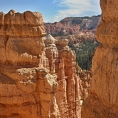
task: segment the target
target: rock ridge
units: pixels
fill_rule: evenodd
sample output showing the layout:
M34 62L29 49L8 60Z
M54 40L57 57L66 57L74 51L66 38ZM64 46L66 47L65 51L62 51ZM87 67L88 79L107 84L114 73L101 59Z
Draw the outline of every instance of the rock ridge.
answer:
M84 31L89 33L90 32L95 34L96 29L100 21L101 17L101 15L97 15L99 16L85 17L69 17L65 18L58 22L50 23L44 23L44 27L45 27L47 33L49 33L54 36L58 36L71 35L79 34L84 32Z
M17 37L21 36L25 37L32 36L36 37L41 35L41 36L45 35L45 30L42 25L43 25L43 19L41 14L37 12L31 13L33 12L27 11L22 14L23 13L18 13L17 11L17 14L14 10L10 10L7 14L5 14L2 12L0 12L0 36L14 37L18 36Z
M0 117L3 118L77 118L81 117L81 106L83 101L86 97L88 93L89 83L88 81L92 78L87 75L81 79L77 73L81 73L82 71L76 64L76 56L74 52L68 47L68 39L59 40L55 39L49 34L46 35L43 25L42 15L40 13L27 11L23 13L17 13L13 10L12 10L6 14L0 12L0 55L1 53L0 60L0 112Z

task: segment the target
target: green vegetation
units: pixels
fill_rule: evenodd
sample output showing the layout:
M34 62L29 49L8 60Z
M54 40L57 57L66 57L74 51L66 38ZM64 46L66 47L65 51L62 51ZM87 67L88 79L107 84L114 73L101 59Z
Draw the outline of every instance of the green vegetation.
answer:
M68 34L65 34L61 32L60 32L56 34L50 34L54 37L57 37L60 36L58 37L67 36L70 34L66 33Z
M73 50L75 51L76 55L76 61L81 68L87 70L89 70L91 68L92 62L92 58L94 54L96 48L100 43L96 41L94 40L96 39L89 39L91 40L87 40L81 43L77 46L76 46L73 44L69 44L69 47Z

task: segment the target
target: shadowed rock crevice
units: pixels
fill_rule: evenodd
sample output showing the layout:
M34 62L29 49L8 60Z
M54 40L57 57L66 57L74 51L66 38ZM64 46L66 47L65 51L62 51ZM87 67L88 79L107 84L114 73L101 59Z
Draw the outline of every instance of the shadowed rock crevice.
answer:
M16 82L11 78L6 75L5 75L1 73L0 76L0 83L5 84L16 84Z

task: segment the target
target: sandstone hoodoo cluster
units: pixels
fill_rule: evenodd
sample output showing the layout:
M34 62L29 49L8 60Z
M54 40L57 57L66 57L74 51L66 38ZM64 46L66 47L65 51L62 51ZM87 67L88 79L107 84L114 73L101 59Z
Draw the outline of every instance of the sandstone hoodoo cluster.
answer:
M60 40L56 40L49 34L46 35L43 25L43 21L41 13L27 11L23 13L16 13L13 9L6 14L0 11L0 55L1 53L0 60L0 118L77 118L81 117L81 104L83 100L88 93L88 85L86 79L91 77L86 76L81 79L76 73L76 60L75 62L76 57L74 52L68 47L68 39ZM84 88L82 85L83 82Z
M93 58L92 70L93 77L91 77L91 73L88 71L82 71L80 67L76 65L76 56L74 52L68 47L68 40L66 39L58 40L54 38L49 34L46 34L43 24L42 16L40 13L27 11L23 13L16 13L13 9L6 14L0 11L0 118L118 118L118 52L118 44L117 35L118 30L117 26L118 2L117 0L101 0L102 15L101 22L97 30L97 38L101 45L97 49Z

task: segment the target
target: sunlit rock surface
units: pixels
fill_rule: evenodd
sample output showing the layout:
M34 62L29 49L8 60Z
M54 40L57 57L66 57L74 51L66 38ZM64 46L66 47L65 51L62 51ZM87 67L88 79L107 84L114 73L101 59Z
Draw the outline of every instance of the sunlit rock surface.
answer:
M88 78L91 79L91 77L85 76L82 77L78 74L82 74L82 70L76 65L76 58L75 54L68 46L68 39L59 40L55 39L49 34L46 35L45 30L43 26L43 21L41 13L27 11L23 13L16 13L13 9L6 14L0 11L0 72L0 118L81 118L81 106L83 101L88 94L88 90L89 86L87 84Z

